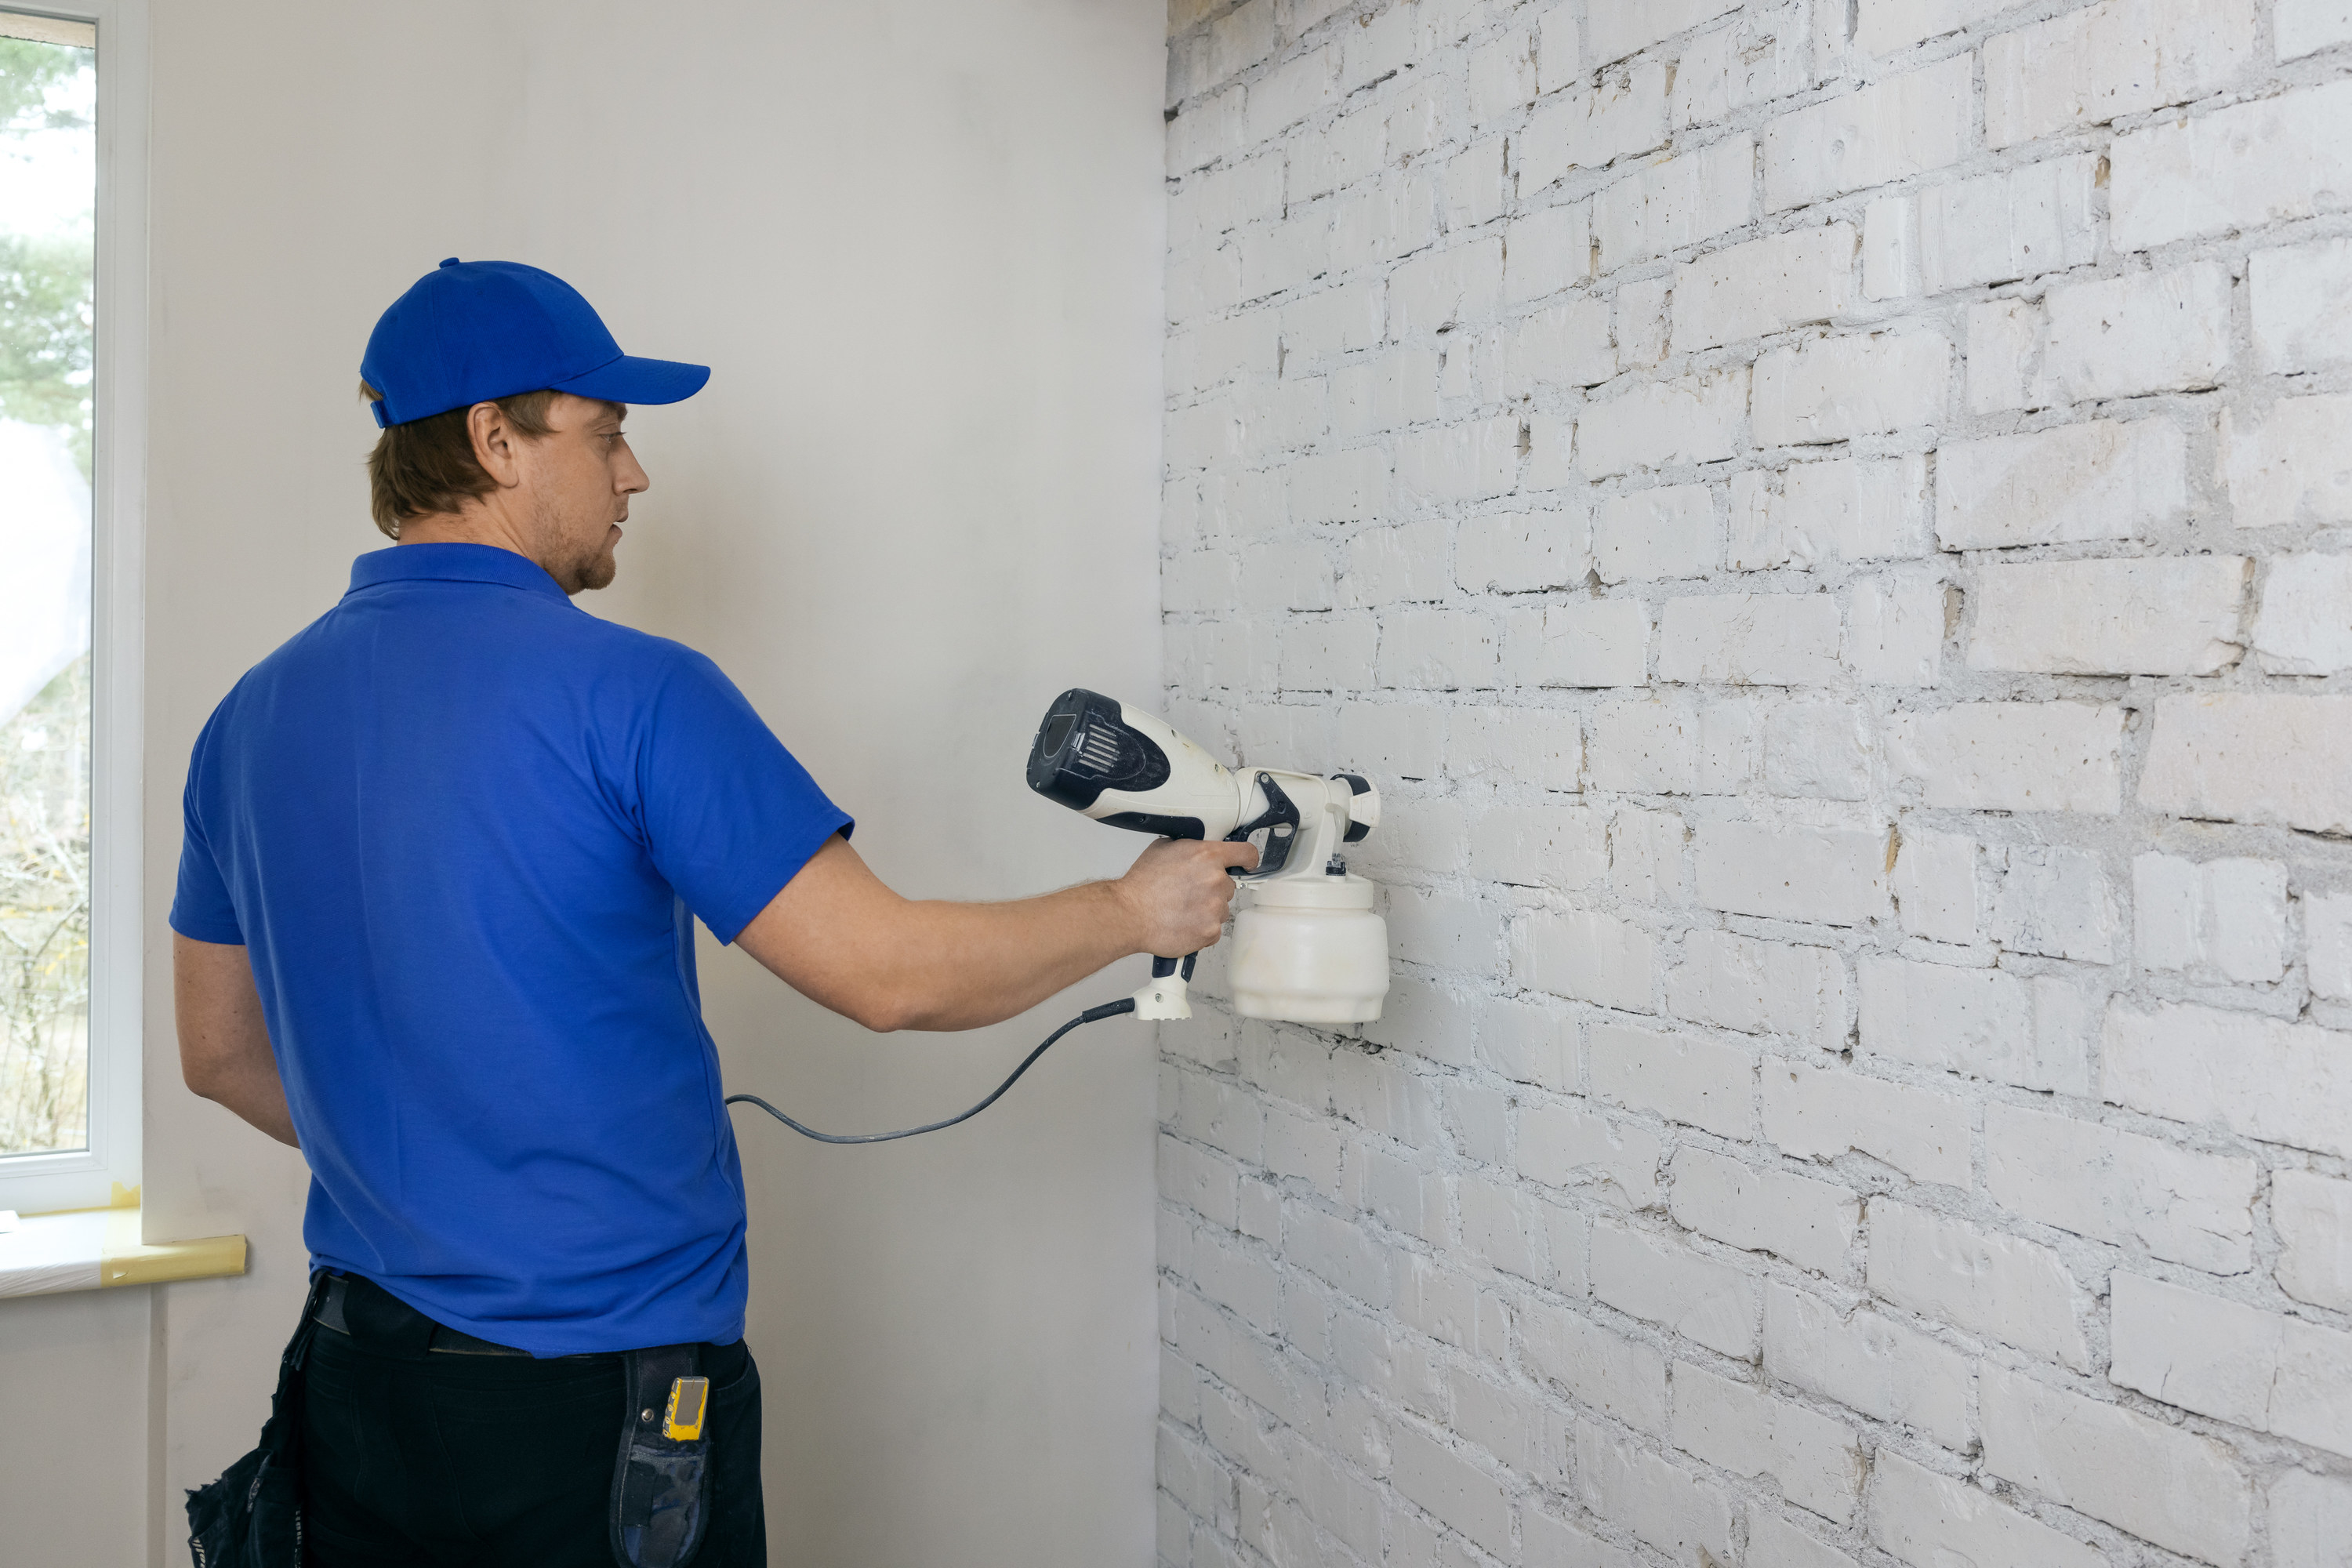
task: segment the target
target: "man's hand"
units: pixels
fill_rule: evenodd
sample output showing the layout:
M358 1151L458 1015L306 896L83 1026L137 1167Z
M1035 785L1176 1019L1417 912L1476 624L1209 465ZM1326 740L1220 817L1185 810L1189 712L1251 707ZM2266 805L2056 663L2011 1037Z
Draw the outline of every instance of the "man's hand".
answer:
M1256 848L1246 843L1158 839L1148 846L1130 868L1113 887L1129 903L1141 935L1140 949L1160 957L1181 957L1217 943L1236 888L1230 871L1254 869L1259 861Z
M1257 854L1247 844L1162 841L1150 846L1125 877L1009 903L974 904L905 900L881 882L844 838L828 841L736 938L738 944L803 995L874 1030L973 1028L1011 1017L1115 961L1141 952L1177 957L1215 942L1234 889L1227 867L1254 868Z

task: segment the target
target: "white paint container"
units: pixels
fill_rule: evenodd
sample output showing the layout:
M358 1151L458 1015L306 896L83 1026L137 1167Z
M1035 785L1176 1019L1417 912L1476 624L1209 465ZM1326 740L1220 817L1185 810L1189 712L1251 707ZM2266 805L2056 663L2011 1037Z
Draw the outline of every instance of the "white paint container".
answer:
M1389 984L1388 946L1384 921L1373 911L1374 883L1354 875L1275 877L1262 882L1245 883L1247 904L1235 914L1229 973L1235 1009L1241 1016L1312 1024L1360 1023L1379 1019Z

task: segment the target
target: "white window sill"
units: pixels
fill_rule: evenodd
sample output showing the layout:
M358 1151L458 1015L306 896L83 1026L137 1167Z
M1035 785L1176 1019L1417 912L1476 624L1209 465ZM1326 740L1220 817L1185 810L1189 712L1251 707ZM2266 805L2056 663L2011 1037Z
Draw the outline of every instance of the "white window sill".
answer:
M0 1298L93 1289L245 1273L247 1244L242 1235L155 1245L142 1242L141 1210L136 1205L22 1216L12 1229L0 1229Z

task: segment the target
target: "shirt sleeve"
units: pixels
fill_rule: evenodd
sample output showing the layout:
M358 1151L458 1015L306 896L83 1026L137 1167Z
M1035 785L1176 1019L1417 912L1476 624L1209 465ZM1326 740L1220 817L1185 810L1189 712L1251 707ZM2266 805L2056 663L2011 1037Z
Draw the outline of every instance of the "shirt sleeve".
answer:
M638 767L644 825L652 860L688 906L722 942L730 942L833 835L849 833L853 820L830 801L719 668L700 654L680 648L679 660L656 698Z
M200 774L212 729L208 723L193 753L184 795L184 837L175 896L168 919L172 930L193 940L227 945L245 945L246 939L224 876L203 827L198 808Z

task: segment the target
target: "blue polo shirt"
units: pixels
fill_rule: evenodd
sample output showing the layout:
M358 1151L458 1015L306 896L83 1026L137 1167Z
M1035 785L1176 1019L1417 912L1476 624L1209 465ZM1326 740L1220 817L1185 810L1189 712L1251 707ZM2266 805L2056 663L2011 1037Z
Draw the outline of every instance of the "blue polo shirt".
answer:
M341 602L241 679L201 732L191 763L173 929L193 940L247 946L295 1126L312 1173L305 1234L315 1265L361 1273L444 1324L544 1355L740 1338L747 1289L744 1194L714 1045L700 1017L691 921L730 942L831 836L851 826L717 667L694 650L588 616L531 560L490 546L425 542L361 555Z

